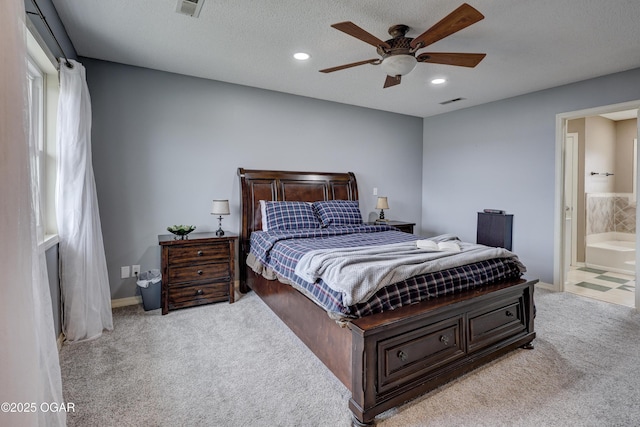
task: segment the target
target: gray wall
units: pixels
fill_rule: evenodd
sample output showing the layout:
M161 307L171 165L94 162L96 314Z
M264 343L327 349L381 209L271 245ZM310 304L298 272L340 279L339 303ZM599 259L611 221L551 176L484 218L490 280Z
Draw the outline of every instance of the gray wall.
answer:
M56 244L47 250L45 254L49 281L49 286L51 294L52 306L52 311L54 319L54 330L57 338L62 331L61 322L61 299L59 282L58 253L58 245Z
M113 299L133 296L136 291L135 279L120 279L120 266L140 264L143 271L160 267L160 251L157 241L157 234L167 234L166 226L176 224L195 224L198 231L214 231L218 222L210 213L212 199L230 199L231 215L223 219L223 228L237 232L239 225L239 185L237 167L265 169L354 172L358 181L362 211L365 216L376 215L373 187L378 187L378 194L389 196L390 209L384 212L387 218L416 222L420 227L422 174L422 119L252 88L101 61L80 58L86 69L93 110L92 144L94 168L111 289Z
M37 0L37 3L42 13L45 17L54 35L60 46L60 48L49 32L46 26L40 17L36 15L37 9L34 5L32 0L24 0L25 8L28 18L35 27L38 33L42 38L51 52L56 58L60 58L66 55L67 59L77 59L77 54L74 47L67 34L65 29L51 0Z
M454 233L464 240L475 241L477 212L485 208L503 209L514 215L513 249L527 266L530 274L547 283L553 283L556 114L640 99L640 69L628 71L547 90L424 119L422 225L424 234Z

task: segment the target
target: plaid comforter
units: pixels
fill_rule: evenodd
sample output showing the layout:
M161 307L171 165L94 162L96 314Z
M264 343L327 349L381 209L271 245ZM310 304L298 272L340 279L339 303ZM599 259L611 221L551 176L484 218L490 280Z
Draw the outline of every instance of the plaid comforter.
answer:
M296 264L304 254L311 250L383 245L417 240L416 236L398 231L388 226L361 225L287 231L252 232L250 256L260 267L252 266L257 271L265 268L273 272L280 279L292 285L327 311L331 317L339 319L359 317L397 308L402 306L477 287L489 282L520 277L521 273L520 262L515 258L496 258L417 276L387 286L379 290L368 301L350 306L343 304L341 293L333 290L320 280L310 284L295 274Z

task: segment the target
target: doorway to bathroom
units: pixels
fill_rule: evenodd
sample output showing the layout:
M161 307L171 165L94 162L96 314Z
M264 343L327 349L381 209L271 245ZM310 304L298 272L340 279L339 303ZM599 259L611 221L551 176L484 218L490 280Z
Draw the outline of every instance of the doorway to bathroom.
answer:
M636 292L635 282L637 258L636 252L637 240L637 170L638 101L562 114L557 117L557 131L556 170L560 179L556 181L557 228L556 237L556 285L558 289L609 302L632 307L640 307L640 292Z

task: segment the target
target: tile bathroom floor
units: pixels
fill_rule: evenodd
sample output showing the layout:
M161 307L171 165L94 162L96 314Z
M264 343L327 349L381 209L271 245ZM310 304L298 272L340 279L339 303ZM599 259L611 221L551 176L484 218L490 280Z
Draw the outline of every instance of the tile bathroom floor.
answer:
M634 307L635 295L635 277L633 276L591 268L583 267L574 268L572 267L569 272L565 286L565 291L584 296L604 301L629 307Z

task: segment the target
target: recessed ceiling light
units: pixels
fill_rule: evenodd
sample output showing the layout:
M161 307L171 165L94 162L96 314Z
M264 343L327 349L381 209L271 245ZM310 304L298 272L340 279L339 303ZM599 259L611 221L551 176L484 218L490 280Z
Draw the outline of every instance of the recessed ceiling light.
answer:
M436 78L432 80L431 79L431 83L435 85L439 85L445 83L446 81L446 79L442 78Z
M298 52L293 55L295 59L300 60L306 60L310 58L310 55L306 53L302 52Z

